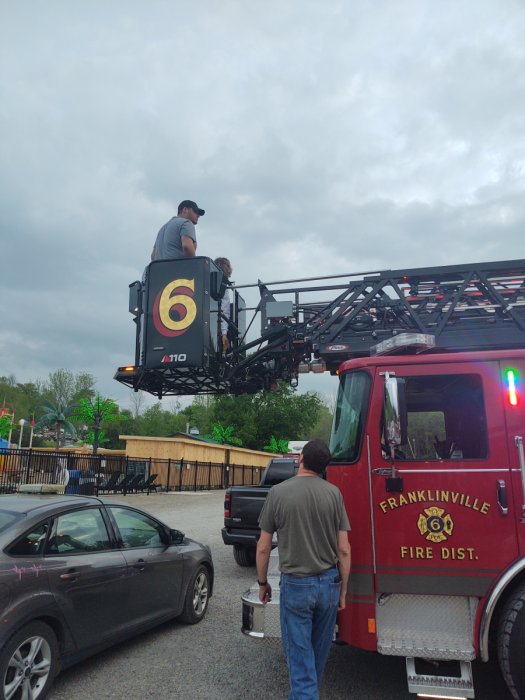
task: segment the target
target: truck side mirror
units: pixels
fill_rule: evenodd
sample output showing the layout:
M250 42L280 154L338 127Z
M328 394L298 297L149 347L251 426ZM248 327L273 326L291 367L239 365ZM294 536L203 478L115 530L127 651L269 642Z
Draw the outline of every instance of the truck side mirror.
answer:
M392 451L397 447L407 442L407 421L406 398L406 386L405 379L392 377L387 374L385 381L384 414L384 441L390 447Z
M386 372L385 383L384 412L384 441L388 445L392 462L390 475L385 478L385 487L387 492L403 492L403 479L397 475L395 464L395 449L400 445L406 444L407 439L406 387L404 378L399 379L390 376Z

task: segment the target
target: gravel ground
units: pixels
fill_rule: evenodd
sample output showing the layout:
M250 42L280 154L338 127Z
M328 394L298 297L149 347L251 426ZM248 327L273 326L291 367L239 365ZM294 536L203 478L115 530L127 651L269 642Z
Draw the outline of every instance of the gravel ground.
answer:
M206 618L199 625L187 626L172 622L114 647L65 671L57 678L49 696L49 700L85 700L113 698L129 700L155 699L207 700L282 699L287 697L288 685L286 669L279 642L246 638L241 632L241 595L255 580L255 568L238 568L233 559L232 548L223 544L220 532L223 522L223 491L212 492L139 495L113 498L143 508L189 536L211 546L215 565L216 583ZM349 647L333 645L321 693L322 700L407 700L415 697L407 692L404 659L381 656ZM476 700L511 700L495 665L475 663Z

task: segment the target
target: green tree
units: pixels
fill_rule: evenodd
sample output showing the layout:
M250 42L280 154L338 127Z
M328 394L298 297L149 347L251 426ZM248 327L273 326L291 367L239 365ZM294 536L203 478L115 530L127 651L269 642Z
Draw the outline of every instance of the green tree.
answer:
M302 438L303 440L319 439L323 440L327 443L329 442L330 438L333 419L333 410L324 402L320 404L318 418L314 425L310 429L306 431Z
M100 443L103 424L109 424L119 420L119 407L111 398L103 398L98 392L94 398L80 398L76 407L74 415L76 420L86 424L91 428L92 434L93 453L96 454Z
M120 440L120 435L136 435L138 432L135 419L133 417L132 412L128 409L122 409L119 414L119 421L107 424L104 424L103 430L105 441L104 446L111 449L125 449L125 441ZM102 444L100 437L99 438L99 444Z
M25 383L18 383L13 375L10 377L0 377L0 405L5 404L10 410L14 410L15 415L13 428L14 432L18 433L18 421L21 417L29 421L33 415L37 413L38 406L42 403L44 397L40 390L42 385L40 381Z
M43 414L39 420L35 424L35 430L45 427L55 428L55 441L57 450L60 447L62 431L66 435L76 436L76 430L74 425L70 422L69 418L73 416L77 407L73 404L67 406L59 403L55 404L45 399L43 404L40 408Z
M283 439L302 439L317 421L323 403L317 394L310 392L299 394L286 383L280 382L276 391L263 391L253 395L233 396L218 396L213 401L213 413L215 422L233 426L235 433L242 441L245 447L262 450L264 446L269 444L272 436L279 436Z
M142 391L138 391L130 390L130 396L129 400L132 407L132 414L134 418L138 418L142 411L144 404L146 400L146 393Z
M99 447L109 444L109 437L106 436L106 432L100 428L97 433L95 430L90 430L88 434L88 440L89 444L93 445L93 449L94 455ZM97 445L97 449L95 451L95 440Z
M213 418L213 398L207 396L196 396L190 405L183 409L179 414L185 417L185 422L190 428L197 427L201 435L209 434L212 430Z
M234 436L234 428L231 426L224 426L220 423L215 423L212 427L211 435L205 436L221 444L228 444L236 446L242 446L242 441L238 438Z
M140 416L135 420L135 434L147 436L164 437L169 437L178 432L184 432L185 426L185 418L180 414L174 414L172 411L164 411L160 402L149 408Z
M247 395L231 396L233 395L223 395L212 398L212 408L213 422L225 425L231 425L234 429L236 435L242 440L243 446L252 448L256 445L257 439L257 428L255 410L255 406L253 402L253 396Z
M8 436L12 428L12 419L11 415L4 414L0 416L0 438L6 439Z
M45 397L53 403L60 404L64 406L76 403L82 398L92 398L95 394L94 386L96 381L91 374L85 373L79 373L75 374L71 371L66 369L59 369L54 372L50 373L45 384Z
M276 439L272 434L269 444L263 447L263 451L268 451L266 452L285 454L289 452L288 445L288 440L280 438L281 439Z

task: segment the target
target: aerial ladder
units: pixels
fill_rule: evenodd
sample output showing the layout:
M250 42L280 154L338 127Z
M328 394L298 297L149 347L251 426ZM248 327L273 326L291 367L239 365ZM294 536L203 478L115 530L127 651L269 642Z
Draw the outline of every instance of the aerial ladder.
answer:
M223 274L208 257L196 257L179 260L154 261L148 267L143 279L130 284L129 310L136 325L135 359L133 364L118 368L114 378L137 391L142 390L157 396L250 393L273 388L279 379L296 386L300 373L328 371L335 375L342 361L372 354L378 349L396 351L396 338L407 333L418 335L426 348L425 337L432 336L433 351L443 352L525 347L525 260L517 260L343 274L237 286L229 285ZM223 354L220 341L221 297L231 293L231 312L228 320L230 349ZM259 288L258 305L248 308L242 295L248 287Z
M130 284L130 309L136 325L135 364L117 369L116 379L128 386L157 396L211 393L238 394L272 389L280 380L295 385L301 372L329 372L340 375L326 478L340 489L351 518L352 570L344 609L338 615L338 641L381 654L406 657L408 689L425 697L473 698L474 690L471 662L476 658L488 661L495 641L504 678L515 698L525 698L522 656L525 634L525 445L522 379L525 375L525 260L382 271L230 286L208 257L151 263L143 280ZM278 566L275 560L272 603L261 605L257 583L243 597L243 632L254 637L275 636L278 625ZM221 352L221 301L225 293L232 297L228 352ZM256 304L249 309L242 296L250 285L258 290Z

